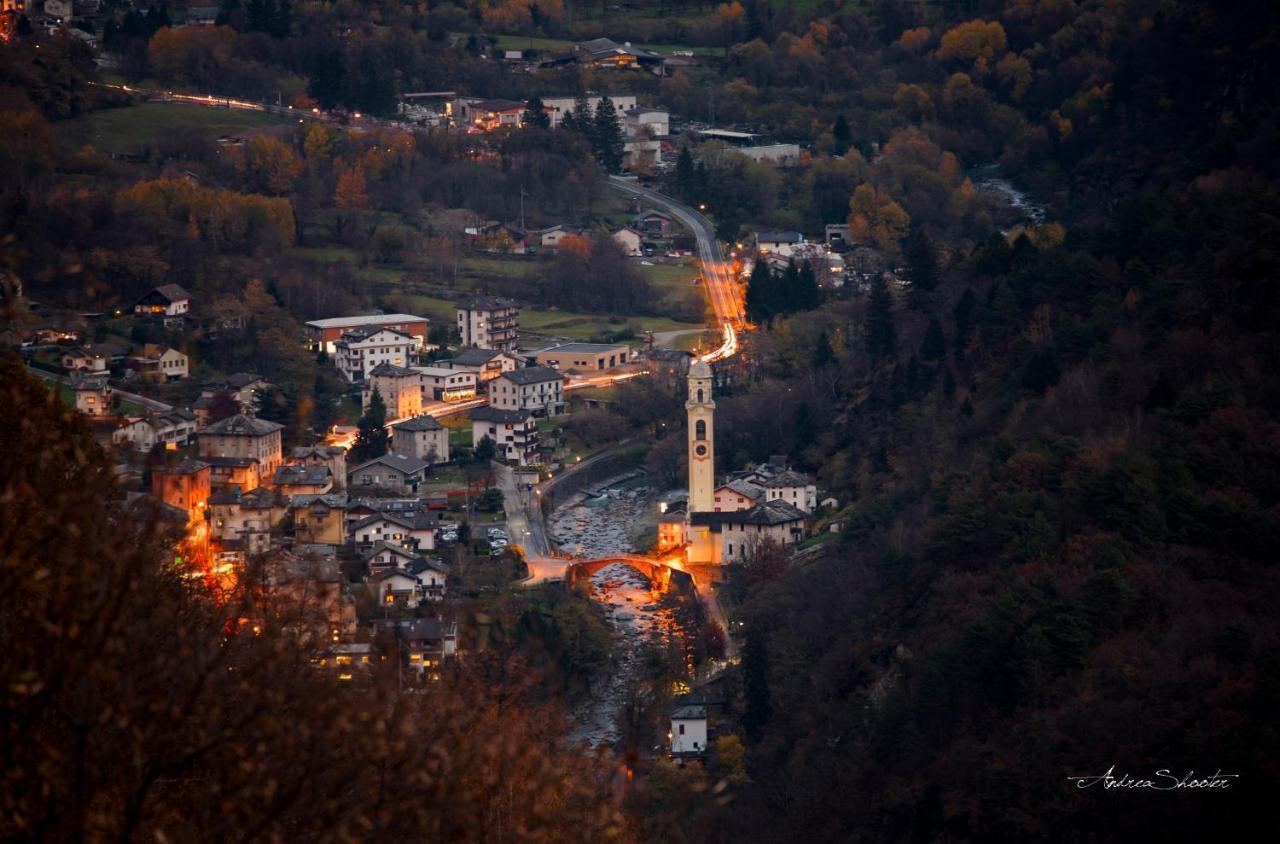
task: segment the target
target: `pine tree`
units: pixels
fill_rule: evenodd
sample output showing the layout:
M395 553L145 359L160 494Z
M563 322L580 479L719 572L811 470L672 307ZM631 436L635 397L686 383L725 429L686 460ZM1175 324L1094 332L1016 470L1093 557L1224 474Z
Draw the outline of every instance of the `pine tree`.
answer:
M837 117L833 127L833 133L834 147L833 151L836 156L843 156L849 149L852 145L852 134L850 126L846 117L842 114Z
M797 287L793 295L794 306L791 310L814 310L821 305L822 298L814 269L810 261L806 260L800 267Z
M597 106L594 118L594 148L598 162L604 167L607 172L615 174L621 172L625 145L618 113L611 99L606 96L601 99Z
M757 257L749 279L745 299L746 312L748 319L757 324L767 326L774 314L773 307L775 281L773 274L764 260Z
M550 118L545 110L545 106L541 98L535 95L529 99L522 117L523 124L527 127L550 128Z
M689 147L682 147L677 159L675 170L675 193L678 198L688 201L694 192L696 175L694 162Z
M583 92L576 96L573 108L562 120L563 127L582 136L594 150L596 145L594 139L595 133L594 118L588 98Z
M387 452L389 436L386 426L386 407L379 390L374 388L368 406L358 422L357 438L350 451L350 459L357 464L382 456Z
M892 356L896 349L896 328L894 318L892 297L887 285L881 276L872 282L865 319L865 337L868 354L875 360L881 360Z

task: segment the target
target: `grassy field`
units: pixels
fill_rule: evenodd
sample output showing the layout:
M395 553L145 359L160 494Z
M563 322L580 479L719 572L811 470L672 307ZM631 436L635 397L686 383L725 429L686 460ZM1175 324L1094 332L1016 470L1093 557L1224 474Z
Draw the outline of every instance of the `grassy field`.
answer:
M196 105L169 103L147 103L135 106L99 110L59 125L68 137L107 153L131 153L166 133L178 130L199 129L211 137L240 132L250 128L287 122L287 118L260 112L210 108Z
M680 322L662 316L626 316L621 323L612 323L607 314L584 314L565 311L529 310L521 312L519 319L521 330L562 337L572 340L584 340L608 332L618 332L630 324L637 332L679 330L699 327L698 325Z

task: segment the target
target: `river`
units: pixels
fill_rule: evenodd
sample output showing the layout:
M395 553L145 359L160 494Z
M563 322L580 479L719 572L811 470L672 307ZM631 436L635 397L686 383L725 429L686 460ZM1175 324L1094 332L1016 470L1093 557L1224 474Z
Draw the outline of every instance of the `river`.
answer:
M604 608L615 637L614 666L604 683L598 685L592 696L575 703L570 712L574 725L569 739L591 745L614 745L621 737L619 714L630 687L641 677L646 643L664 643L679 634L679 626L670 609L659 605L662 595L654 590L648 576L626 563L614 563L603 568L591 578L592 595ZM645 478L628 477L608 480L584 494L577 495L555 510L549 521L549 534L564 551L587 557L638 552L637 542L656 513L654 492Z
M999 164L989 164L974 168L968 174L976 189L983 192L1000 196L1004 201L1020 215L1019 223L1024 224L1029 222L1037 226L1043 224L1047 218L1045 207L1015 185L1008 179L1000 175Z

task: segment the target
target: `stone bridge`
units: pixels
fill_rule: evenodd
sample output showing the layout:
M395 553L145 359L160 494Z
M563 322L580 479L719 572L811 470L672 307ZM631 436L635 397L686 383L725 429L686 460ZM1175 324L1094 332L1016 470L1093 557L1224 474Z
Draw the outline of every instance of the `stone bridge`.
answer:
M673 587L681 591L695 592L696 586L693 576L678 562L671 563L651 557L628 554L616 554L603 557L565 560L564 579L566 585L572 588L582 581L587 580L607 566L615 564L623 564L631 566L647 576L656 588L664 592Z

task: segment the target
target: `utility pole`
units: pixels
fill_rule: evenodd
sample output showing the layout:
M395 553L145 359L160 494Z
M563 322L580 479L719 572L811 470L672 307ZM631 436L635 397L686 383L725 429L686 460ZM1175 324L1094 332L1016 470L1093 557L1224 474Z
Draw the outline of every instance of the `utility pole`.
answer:
M521 229L527 231L525 224L525 220L524 201L526 193L522 184L520 190L520 225Z

